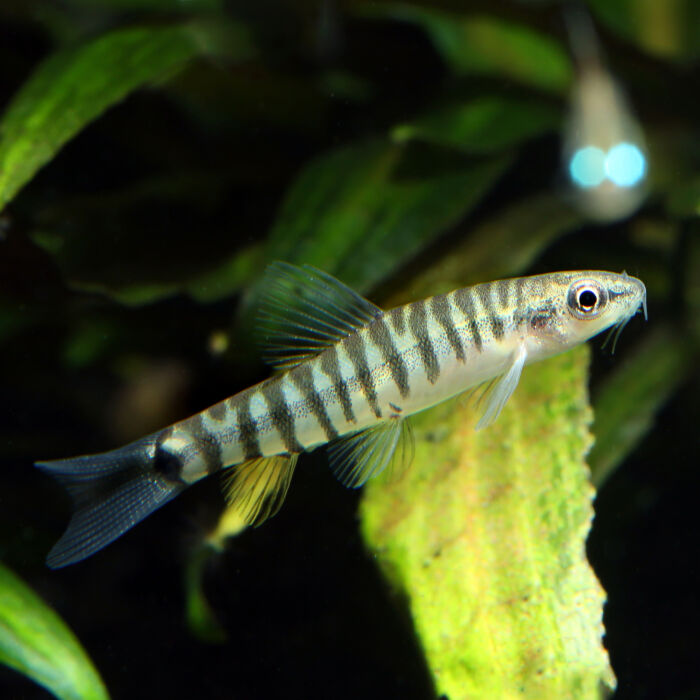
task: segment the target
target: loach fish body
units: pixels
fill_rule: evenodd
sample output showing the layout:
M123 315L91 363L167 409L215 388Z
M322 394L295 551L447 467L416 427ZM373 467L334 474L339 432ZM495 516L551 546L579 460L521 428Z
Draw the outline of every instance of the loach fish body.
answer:
M68 528L46 559L51 567L65 566L93 554L196 481L228 467L230 476L228 499L245 524L257 525L275 513L284 499L299 454L327 443L332 467L343 484L354 488L388 467L399 468L410 462L412 447L408 416L480 384L491 382L481 402L485 408L476 428L483 428L493 422L516 387L524 365L560 353L615 325L620 329L642 305L646 316L646 289L641 281L628 275L597 271L561 272L485 283L404 305L385 312L337 280L313 268L273 262L265 275L261 308L261 329L268 362L284 371L193 416L118 449L105 453L36 464L62 482L74 499L75 511Z

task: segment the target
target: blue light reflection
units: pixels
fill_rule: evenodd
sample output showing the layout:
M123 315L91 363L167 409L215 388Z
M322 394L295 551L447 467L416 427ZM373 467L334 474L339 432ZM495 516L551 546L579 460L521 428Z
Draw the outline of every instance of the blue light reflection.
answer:
M605 172L612 182L621 187L632 187L636 185L643 179L646 169L646 163L644 155L635 144L622 142L609 150L605 162Z
M605 154L601 149L594 146L587 146L576 151L571 160L569 168L571 177L574 182L580 186L586 188L597 187L605 178Z
M645 156L640 148L633 143L621 142L609 149L607 153L595 146L588 146L578 149L570 160L569 169L571 178L577 186L587 189L596 188L607 178L616 186L624 188L630 188L638 185L645 176L647 167Z

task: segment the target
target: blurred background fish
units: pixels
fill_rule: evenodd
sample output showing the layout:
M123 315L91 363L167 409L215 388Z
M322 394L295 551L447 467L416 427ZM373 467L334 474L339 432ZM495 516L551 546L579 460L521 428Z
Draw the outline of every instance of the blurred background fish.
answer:
M564 136L563 155L564 165L572 187L574 203L588 218L606 222L615 221L629 216L639 207L645 197L648 168L648 156L641 127L635 118L620 87L605 65L600 46L591 20L583 10L569 8L565 16L575 65L578 73L572 89L570 114Z

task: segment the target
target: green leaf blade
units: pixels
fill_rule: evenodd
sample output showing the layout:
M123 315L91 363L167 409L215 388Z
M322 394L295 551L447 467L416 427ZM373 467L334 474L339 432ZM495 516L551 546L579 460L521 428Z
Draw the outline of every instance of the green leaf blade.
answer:
M452 700L488 698L598 698L601 683L614 687L614 677L601 642L604 593L585 557L585 540L591 523L593 490L583 457L591 444L591 414L586 392L588 353L584 347L525 369L521 383L496 424L476 434L474 408L453 401L415 418L416 458L402 480L392 484L369 482L360 508L364 539L393 584L404 593L437 690Z
M42 63L14 98L0 122L0 211L42 166L49 162L65 143L104 111L141 85L162 79L183 67L197 53L198 45L195 33L187 27L139 28L114 31L82 46L58 52Z
M487 15L462 15L427 6L418 6L399 3L383 3L362 6L362 13L370 17L392 18L415 23L424 29L453 72L459 75L468 74L478 74L508 77L516 82L549 92L561 94L569 88L573 77L571 62L566 53L555 40L528 27Z
M594 482L599 488L629 454L638 446L654 424L655 415L677 390L693 367L693 347L692 342L667 324L661 324L648 334L633 351L622 360L601 386L595 397L595 420L594 429L596 440L589 457Z
M700 5L693 0L675 0L668 2L657 2L653 0L620 0L616 2L608 2L604 0L590 0L589 4L590 10L601 23L627 41L634 43L643 50L666 60L685 62L696 61L700 55Z
M50 608L10 570L0 564L0 662L24 674L50 691L61 700L108 700L109 696L97 671L75 636L55 612Z
M431 151L429 158L387 141L378 140L349 146L322 156L304 170L290 190L268 241L267 258L308 263L338 277L361 292L367 291L465 215L505 170L511 161L506 155L476 162L463 159L439 165Z
M553 107L528 100L486 96L467 103L451 105L427 114L412 122L398 126L391 132L397 141L420 140L456 148L472 153L488 153L514 146L528 139L538 136L559 126L561 115Z

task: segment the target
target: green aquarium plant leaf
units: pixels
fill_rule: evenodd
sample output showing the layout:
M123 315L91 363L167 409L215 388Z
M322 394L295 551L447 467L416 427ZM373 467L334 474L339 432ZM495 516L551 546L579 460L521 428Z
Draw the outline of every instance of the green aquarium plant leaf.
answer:
M205 303L217 300L231 295L239 291L245 285L251 283L264 267L262 252L263 252L263 244L254 243L223 260L221 264L191 280L186 287L187 293L193 298L200 302Z
M700 217L700 175L698 175L685 182L675 183L668 196L666 202L667 209L671 215L680 218Z
M361 292L369 290L468 214L512 162L512 155L500 153L478 160L428 145L396 144L387 139L377 139L350 145L324 154L307 164L290 187L267 240L242 248L206 270L171 281L158 281L116 285L97 281L71 281L71 286L90 291L105 291L124 304L140 305L183 291L200 302L210 302L233 294L256 279L271 260L283 260L294 263L308 263L338 277Z
M383 303L387 308L439 293L449 292L455 288L521 274L557 239L579 226L582 221L581 214L566 204L561 197L550 193L532 195L523 200L506 206L494 216L484 221L465 235L458 245L448 249L424 271L420 272L406 285Z
M693 0L672 0L668 2L659 2L655 0L618 0L614 3L607 0L589 0L588 4L595 17L620 36L636 44L645 51L668 60L681 61L695 61L700 55L700 4Z
M390 18L415 23L424 29L451 69L458 74L481 74L507 77L519 83L554 93L565 93L571 82L573 74L570 60L561 45L550 37L525 26L487 15L480 16L453 14L434 7L394 3L374 3L361 6L361 14L371 17Z
M369 482L361 504L361 525L366 544L393 586L403 593L438 694L456 700L543 698L599 698L601 685L614 687L615 679L601 641L604 593L585 557L585 543L593 515L592 502L594 492L584 458L593 438L588 430L592 417L586 389L589 352L586 346L526 368L519 386L496 424L476 433L473 407L458 399L415 417L416 451L412 467L396 483Z
M4 565L0 564L0 662L26 675L62 700L107 700L109 695L98 673L77 639L57 614L42 601L35 593Z
M602 385L594 398L595 416L594 430L596 440L589 457L594 482L598 488L602 486L613 471L640 442L654 424L654 416L676 391L693 367L693 348L689 338L664 325L658 327L642 341L634 353L619 364Z
M71 289L89 293L105 294L122 304L135 307L149 304L180 293L185 293L200 303L209 303L232 295L256 278L264 267L261 244L253 244L223 259L221 263L210 269L176 281L158 281L117 285L109 282L83 281L72 279L68 282ZM0 321L0 338L3 326Z
M392 135L396 141L421 140L460 149L472 153L486 153L515 146L524 141L555 129L559 126L561 115L558 110L548 105L530 100L492 96L487 96L468 102L450 105L426 114L414 121L394 127Z
M461 156L446 158L438 151L415 149L381 139L348 146L324 155L308 165L298 177L287 196L269 238L266 256L268 260L279 259L294 263L301 262L311 264L339 278L360 292L368 290L464 216L489 189L511 161L506 155L474 162Z
M0 123L0 211L41 167L51 160L64 144L109 107L140 86L163 79L180 69L198 52L201 42L198 32L191 27L176 26L167 28L148 27L117 30L81 46L57 52L44 61L14 97Z
M187 625L193 636L203 642L211 644L223 644L227 639L226 631L218 620L206 596L204 589L204 575L207 564L216 553L215 549L206 542L191 552L184 573L184 584L186 595L186 604L185 609Z

